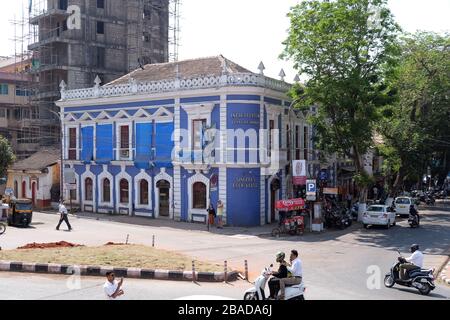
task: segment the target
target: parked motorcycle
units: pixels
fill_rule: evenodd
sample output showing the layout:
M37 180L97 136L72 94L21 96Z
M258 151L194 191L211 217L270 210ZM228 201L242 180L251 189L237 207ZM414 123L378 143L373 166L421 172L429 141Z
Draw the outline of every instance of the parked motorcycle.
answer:
M348 210L347 214L350 215L353 221L357 221L358 219L358 211L359 209L357 204L355 204L355 206L354 204L350 210Z
M266 298L265 290L266 292L266 287L270 279L273 265L269 267L264 269L259 277L254 281L254 287L247 290L244 295L244 300L268 300L268 295ZM305 295L306 288L302 282L300 285L286 286L285 291L285 300L305 300L304 293ZM277 301L280 297L278 294Z
M347 211L343 210L340 213L339 211L335 209L336 210L326 210L324 218L325 218L325 225L327 228L331 228L335 227L340 229L342 230L352 225L352 217Z
M428 295L431 291L435 289L434 278L434 269L422 269L418 267L417 269L409 270L408 277L405 281L400 278L400 265L407 262L405 258L402 257L400 252L398 250L399 256L398 261L393 265L389 273L386 274L384 280L384 285L388 288L392 288L396 284L403 286L416 288L423 295Z

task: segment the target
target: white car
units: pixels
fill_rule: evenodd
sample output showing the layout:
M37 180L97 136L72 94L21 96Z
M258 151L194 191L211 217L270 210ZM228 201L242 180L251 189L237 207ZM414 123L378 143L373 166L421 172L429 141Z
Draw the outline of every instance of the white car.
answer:
M369 225L380 225L385 226L388 230L392 226L396 226L396 217L395 212L391 211L389 207L384 205L371 205L366 211L363 216L363 226L367 229Z
M414 205L416 208L416 202L414 198L408 197L396 197L395 202L394 201L396 214L400 215L401 216L409 216L410 205Z

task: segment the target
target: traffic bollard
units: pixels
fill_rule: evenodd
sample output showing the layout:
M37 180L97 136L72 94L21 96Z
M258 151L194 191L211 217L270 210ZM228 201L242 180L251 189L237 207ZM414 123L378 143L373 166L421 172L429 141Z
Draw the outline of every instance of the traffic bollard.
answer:
M248 262L249 261L245 260L245 279L248 283L249 279L248 264Z
M193 282L196 282L195 267L195 261L192 261L192 274Z
M227 278L228 272L227 272L228 270L227 265L227 261L224 261L224 282L227 283L227 282L228 276Z
M155 245L155 235L153 235L152 240L152 246L154 249Z

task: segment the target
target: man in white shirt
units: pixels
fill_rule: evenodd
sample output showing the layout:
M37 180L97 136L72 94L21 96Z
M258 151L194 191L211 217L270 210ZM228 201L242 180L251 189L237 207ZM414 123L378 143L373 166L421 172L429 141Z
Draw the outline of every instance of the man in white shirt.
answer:
M297 285L301 284L302 280L302 275L303 271L302 262L298 256L298 251L296 250L292 250L291 253L290 258L291 264L287 265L288 272L290 272L292 276L288 278L281 279L280 282L280 300L284 300L285 298L285 289L286 285L290 286Z
M401 264L400 267L400 275L403 280L407 280L408 279L407 275L409 271L415 269L419 268L423 268L424 255L423 254L419 249L419 245L415 244L414 243L411 247L411 251L412 255L409 257L405 259L408 263Z
M106 274L107 280L105 284L104 285L104 291L107 298L107 300L116 300L120 297L124 295L124 292L121 288L123 284L123 278L119 281L115 281L115 276L113 272L107 272Z
M64 202L61 202L59 206L60 220L58 225L55 229L59 231L62 222L65 222L70 232L71 230L72 232L72 228L68 219L68 211L66 207Z

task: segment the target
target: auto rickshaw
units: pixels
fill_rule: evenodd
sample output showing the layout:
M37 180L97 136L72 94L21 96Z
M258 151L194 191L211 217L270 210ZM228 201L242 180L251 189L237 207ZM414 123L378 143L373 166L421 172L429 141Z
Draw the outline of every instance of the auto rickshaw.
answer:
M7 219L8 226L16 226L25 228L29 227L32 221L32 201L28 199L14 199L9 203L9 207Z

